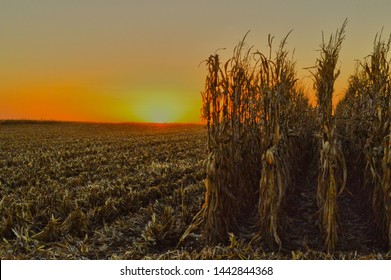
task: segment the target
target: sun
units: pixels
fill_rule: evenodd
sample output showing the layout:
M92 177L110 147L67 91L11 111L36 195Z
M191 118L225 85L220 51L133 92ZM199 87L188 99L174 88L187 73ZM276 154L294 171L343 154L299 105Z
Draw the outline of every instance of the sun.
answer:
M150 113L150 117L145 117L146 121L156 123L165 123L174 122L178 121L176 117L171 114L169 113L171 112L164 112L166 111L159 109L161 110L157 110Z
M184 116L186 112L186 104L184 104L183 100L172 94L160 93L147 93L149 94L140 95L133 100L131 108L132 113L137 121L155 123L170 123L179 122L183 121Z

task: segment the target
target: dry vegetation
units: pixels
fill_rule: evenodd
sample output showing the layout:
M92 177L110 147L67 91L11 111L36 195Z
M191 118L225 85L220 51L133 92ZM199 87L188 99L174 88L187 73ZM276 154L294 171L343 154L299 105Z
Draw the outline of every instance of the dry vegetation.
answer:
M321 140L321 144L319 162L317 190L317 201L320 212L320 220L321 228L325 237L325 244L328 251L334 250L338 239L338 207L337 198L343 191L345 187L347 178L347 170L344 155L339 144L338 133L335 120L332 113L332 100L334 88L334 83L340 72L336 72L336 68L340 51L344 37L344 30L347 22L345 21L341 29L337 31L334 37L332 36L327 44L323 41L321 47L321 57L317 62L316 73L314 73L315 86L318 103L318 113L317 120L320 128L319 132Z
M344 41L346 21L340 29L321 45L320 56L311 70L318 102L316 108L311 107L298 82L294 60L287 48L287 35L274 50L273 37L269 37L266 51L256 51L246 46L244 38L235 49L231 58L223 62L218 54L211 55L205 62L208 71L202 96L204 125L173 125L38 123L3 122L0 126L0 258L5 259L231 259L391 259L391 75L389 51L391 40L385 41L380 34L375 37L373 53L358 64L356 73L351 76L346 96L333 112L332 102L334 83L338 76L338 58Z
M0 237L0 258L5 259L42 259L73 259L140 258L174 249L181 235L202 203L204 187L202 183L205 173L203 168L205 135L202 127L193 125L170 125L166 126L138 125L72 124L63 123L51 124L40 123L32 124L17 124L0 124Z
M183 236L182 241L193 231L199 229L206 244L225 244L234 236L251 240L248 246L261 246L270 250L293 248L292 241L299 241L304 249L310 243L312 247L330 253L343 249L358 250L365 248L374 251L390 249L391 242L390 119L390 61L388 54L390 43L376 38L373 53L352 78L348 94L334 114L332 104L335 81L338 77L337 63L344 39L347 20L327 42L323 37L319 57L312 71L317 99L316 109L311 107L301 91L297 81L294 63L285 47L288 36L284 38L274 53L272 45L273 38L269 37L267 54L246 47L244 38L234 50L232 58L222 63L218 54L210 56L206 63L208 70L203 97L203 116L207 124L208 148L205 204ZM293 226L300 226L298 209L305 210L311 230L292 229ZM348 175L352 178L363 177L360 188L350 180L347 189ZM291 240L290 232L304 236L301 240ZM347 166L345 152L350 162ZM307 210L300 205L307 205ZM345 210L342 215L340 208Z
M280 259L389 258L384 248L359 246L354 249L341 247L341 251L330 254L320 251L318 246L321 242L316 239L317 234L306 219L315 213L304 212L298 213L305 218L300 222L293 216L297 209L291 211L286 208L293 203L288 199L285 210L292 220L290 226L311 231L307 237L314 237L314 243L303 246L303 236L300 236L300 243L295 244L296 234L288 229L282 236L282 250L273 252L260 242L251 242L251 232L257 233L257 229L250 225L254 219L242 224L237 234L228 233L224 244L208 245L202 241L200 230L195 230L178 246L180 239L205 201L205 182L207 166L206 137L204 125L131 125L56 123L14 123L0 124L0 218L0 259L225 259ZM293 200L300 197L292 193ZM253 218L259 216L255 209ZM299 223L298 227L294 226L295 221Z

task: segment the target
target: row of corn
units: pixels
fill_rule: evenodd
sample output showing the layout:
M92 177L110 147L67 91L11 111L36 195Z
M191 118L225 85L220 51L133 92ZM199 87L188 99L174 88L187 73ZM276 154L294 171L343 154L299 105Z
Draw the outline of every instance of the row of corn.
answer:
M240 236L252 225L258 229L252 233L252 240L260 240L270 248L283 247L281 239L286 223L284 208L287 197L295 186L295 179L300 168L298 159L314 140L318 142L317 153L317 186L313 186L319 209L319 225L323 234L325 248L333 251L338 241L338 197L345 189L349 172L344 153L355 154L354 149L358 149L365 159L364 170L367 188L372 189L373 205L378 224L386 239L391 240L391 230L390 117L390 64L387 58L390 42L385 43L379 39L375 43L375 50L368 60L361 64L361 70L351 77L348 93L334 114L332 101L335 81L340 73L337 69L338 59L345 33L346 20L340 29L326 42L322 42L320 56L312 73L318 103L315 109L310 106L297 81L294 61L286 49L287 35L277 49L273 50L273 38L269 36L266 54L246 46L245 37L234 50L232 57L223 63L218 54L211 55L206 61L208 72L202 96L203 100L202 115L206 122L208 138L207 143L208 152L205 203L182 238L183 240L193 229L201 227L203 240L208 243L226 243L231 233ZM365 134L351 133L359 125L358 131L364 130Z

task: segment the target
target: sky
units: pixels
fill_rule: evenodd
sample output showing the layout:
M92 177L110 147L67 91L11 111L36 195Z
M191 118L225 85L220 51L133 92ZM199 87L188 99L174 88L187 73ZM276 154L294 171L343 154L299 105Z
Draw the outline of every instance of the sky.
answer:
M174 0L0 0L0 119L29 119L104 122L200 122L201 97L206 73L205 65L199 63L217 50L223 56L230 56L234 47L249 30L247 44L266 53L268 34L274 35L276 44L293 28L286 47L294 53L298 76L311 95L312 85L309 71L303 68L314 66L318 55L323 31L327 38L348 19L346 38L343 43L338 66L342 72L336 84L336 97L341 98L347 86L347 79L354 71L355 61L361 60L371 53L374 36L383 29L384 38L391 34L391 0L361 0L290 0L200 0L194 1Z

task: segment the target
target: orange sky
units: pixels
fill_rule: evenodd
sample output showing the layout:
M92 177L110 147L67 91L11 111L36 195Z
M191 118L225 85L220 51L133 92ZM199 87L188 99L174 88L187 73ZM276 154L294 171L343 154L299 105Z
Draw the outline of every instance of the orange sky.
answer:
M390 34L391 22L389 15L391 2L386 0L368 1L318 1L246 0L240 1L218 0L213 1L201 0L197 1L117 0L54 1L48 0L3 0L0 4L0 119L35 119L113 122L145 121L150 122L200 122L201 92L204 86L205 68L199 63L220 48L228 48L219 52L227 57L244 34L249 30L248 43L265 52L268 33L276 35L276 43L292 29L294 29L288 41L288 48L295 51L298 73L308 88L312 88L308 70L302 68L314 65L323 30L327 36L339 27L346 17L349 21L340 61L341 74L336 86L337 95L342 97L348 76L353 73L354 61L363 58L370 53L374 35L384 27L384 34Z

